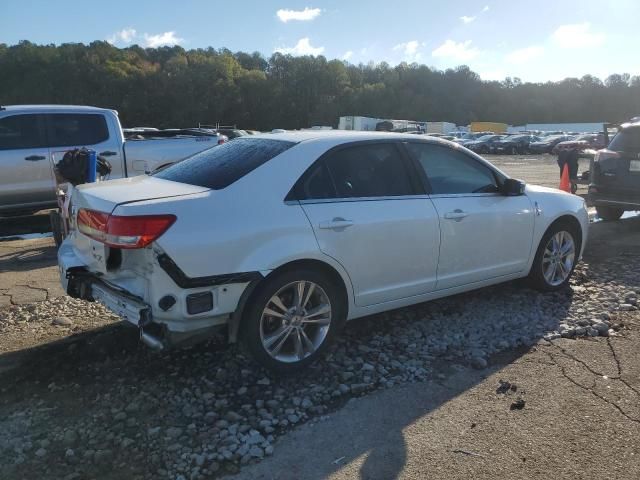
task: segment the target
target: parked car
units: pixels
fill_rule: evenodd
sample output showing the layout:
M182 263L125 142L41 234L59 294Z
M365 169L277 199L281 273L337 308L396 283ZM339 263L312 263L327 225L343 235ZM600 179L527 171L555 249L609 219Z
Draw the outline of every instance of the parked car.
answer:
M590 149L594 150L598 150L606 147L607 144L604 133L592 133L590 134L583 134L578 136L571 140L560 142L553 148L552 153L556 154L562 150L575 150L582 151Z
M51 159L60 160L65 152L80 147L87 147L94 150L111 164L112 170L109 178L131 177L153 171L224 142L227 138L219 134L209 135L167 135L156 129L138 128L132 134L136 139L125 139L116 111L93 107L52 105L0 106L0 215L31 213L38 210L56 206Z
M239 129L233 128L218 128L217 131L219 134L227 136L230 140L243 136L250 135L247 131Z
M475 140L464 143L465 147L475 152L483 154L490 153L495 143L505 138L505 135L485 135L480 137Z
M563 135L555 135L543 137L538 141L532 142L529 145L529 151L533 153L551 153L553 149L558 143L570 140L573 138L567 135L561 134Z
M230 341L242 340L260 365L283 372L298 369L315 360L338 334L345 321L526 276L536 288L552 291L565 287L584 248L589 220L582 198L567 193L529 185L509 177L473 152L433 137L391 133L306 131L243 137L201 153L151 176L81 185L72 195L73 228L58 251L62 286L71 296L100 301L139 329L142 341L158 349L180 338L203 334L216 326L227 325Z
M640 210L640 120L622 125L606 149L599 150L596 154L590 169L591 173L588 194L589 204L595 206L599 217L605 220L618 220L626 210Z
M460 144L464 146L465 145L470 142L474 141L483 136L488 135L492 135L495 133L491 132L470 132L468 133L467 133L461 137L454 140L455 142Z
M500 154L504 153L513 154L523 154L528 152L530 143L540 141L539 137L528 134L523 135L512 135L495 142L492 147L492 153Z

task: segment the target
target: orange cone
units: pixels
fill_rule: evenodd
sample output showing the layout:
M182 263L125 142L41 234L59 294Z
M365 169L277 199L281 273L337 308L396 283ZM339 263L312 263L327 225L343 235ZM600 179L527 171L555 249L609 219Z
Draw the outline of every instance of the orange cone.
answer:
M569 177L569 168L567 163L565 163L563 169L560 182L559 189L569 193L571 193L571 189Z

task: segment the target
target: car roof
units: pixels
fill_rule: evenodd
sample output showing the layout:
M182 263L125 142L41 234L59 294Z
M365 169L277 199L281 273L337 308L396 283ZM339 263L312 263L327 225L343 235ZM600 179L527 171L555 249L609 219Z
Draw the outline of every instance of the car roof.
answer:
M353 142L365 140L394 140L414 140L419 139L433 143L448 144L451 142L436 137L425 135L417 135L409 133L378 132L368 131L334 130L302 130L300 131L289 131L278 133L264 133L252 136L251 138L261 138L288 141L296 143L305 142L315 140L325 140L334 141L338 143Z
M48 113L64 112L66 113L75 111L80 112L94 111L99 112L109 111L117 113L115 110L92 106L71 105L43 104L35 105L4 105L0 107L0 113L4 111L9 112L27 112L34 113L41 112Z
M624 123L619 126L623 129L629 128L632 127L640 127L640 119L636 121L635 117L632 121L625 123Z

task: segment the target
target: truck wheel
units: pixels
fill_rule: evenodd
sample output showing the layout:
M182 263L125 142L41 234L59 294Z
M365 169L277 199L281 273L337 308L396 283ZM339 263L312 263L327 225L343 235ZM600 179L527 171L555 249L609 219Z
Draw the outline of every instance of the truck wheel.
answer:
M596 211L599 217L605 221L614 221L619 220L624 212L624 210L620 208L612 207L600 206L596 206Z
M54 241L57 249L59 248L63 240L62 218L59 212L54 210L54 211L49 212L49 217Z
M265 280L264 285L259 285L247 304L242 320L239 333L245 346L255 361L262 366L278 373L292 373L304 368L321 356L340 330L346 318L346 303L343 292L326 274L309 269L298 269L283 272Z

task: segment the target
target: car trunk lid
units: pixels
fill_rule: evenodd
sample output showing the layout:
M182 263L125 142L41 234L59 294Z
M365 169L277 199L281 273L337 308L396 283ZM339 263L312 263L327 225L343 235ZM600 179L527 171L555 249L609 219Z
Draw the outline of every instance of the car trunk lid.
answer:
M84 208L106 213L111 213L118 205L155 199L177 197L205 192L207 188L156 178L152 176L140 176L136 177L81 185L76 187L72 195L72 206L79 208Z

